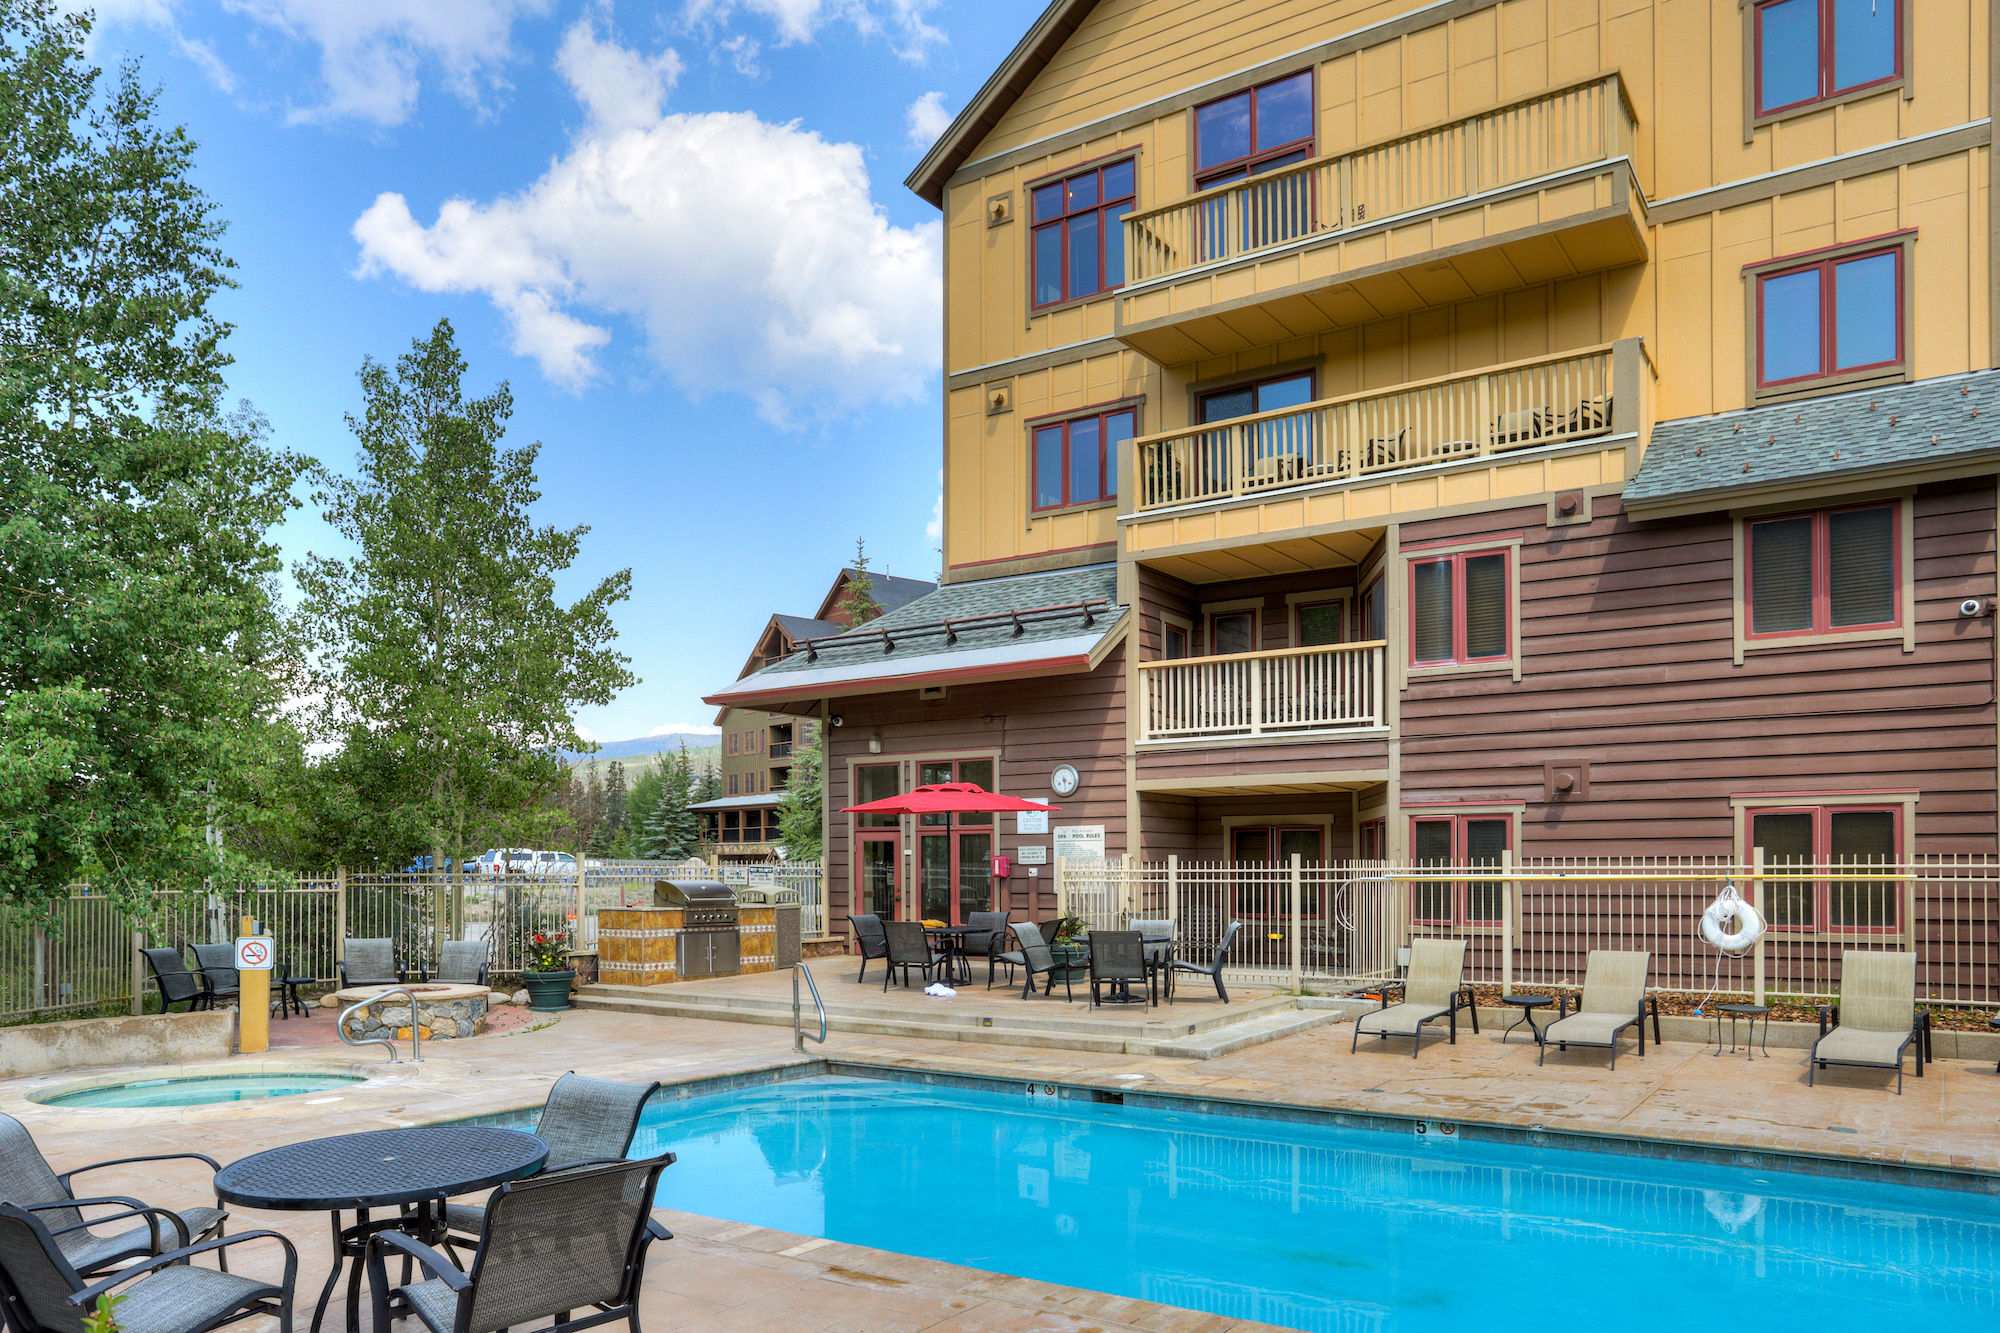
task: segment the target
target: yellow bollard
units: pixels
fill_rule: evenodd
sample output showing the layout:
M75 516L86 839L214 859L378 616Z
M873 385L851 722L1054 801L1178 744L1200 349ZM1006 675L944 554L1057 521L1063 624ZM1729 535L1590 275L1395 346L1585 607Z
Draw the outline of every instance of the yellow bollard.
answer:
M252 917L245 916L240 919L238 946L239 983L239 1053L247 1054L267 1052L269 1041L269 1003L274 945L269 936L253 935L257 925ZM262 966L245 966L260 961ZM247 946L262 946L260 955L256 948Z

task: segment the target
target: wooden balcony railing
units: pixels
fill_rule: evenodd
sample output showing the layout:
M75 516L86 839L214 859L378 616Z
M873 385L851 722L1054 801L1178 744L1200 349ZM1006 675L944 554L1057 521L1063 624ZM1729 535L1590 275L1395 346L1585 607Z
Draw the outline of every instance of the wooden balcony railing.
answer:
M1137 510L1227 498L1609 434L1613 428L1614 348L1610 345L1331 399L1135 438L1130 444Z
M1125 216L1126 283L1140 283L1299 240L1463 198L1574 167L1632 154L1637 122L1620 78L1612 74L1368 147L1316 159L1202 191L1180 201Z
M1377 641L1208 657L1149 661L1139 663L1145 712L1143 739L1221 738L1378 727L1383 726L1384 641Z

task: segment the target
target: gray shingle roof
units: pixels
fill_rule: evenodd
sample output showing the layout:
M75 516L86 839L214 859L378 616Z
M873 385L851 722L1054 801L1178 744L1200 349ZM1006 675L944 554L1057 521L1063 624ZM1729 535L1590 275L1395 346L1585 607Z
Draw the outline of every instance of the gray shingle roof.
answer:
M1733 493L1789 483L1837 479L1950 460L1971 461L1984 454L2000 455L2000 371L1977 372L1727 413L1662 422L1655 427L1640 471L1623 493L1626 505L1635 508L1714 496L1720 502Z
M838 622L777 613L773 618L793 640L839 634L846 628Z
M865 663L880 664L892 672L902 659L1064 639L1091 631L1108 632L1123 610L1116 606L1116 566L1108 564L1075 569L943 585L840 637L862 636L858 642L843 645L838 638L816 644L817 660L809 662L806 651L799 651L754 673L747 681L804 669ZM1109 605L1093 613L1094 625L1087 630L1080 615L1052 617L1027 623L1019 636L1008 623L960 629L953 644L940 633L917 634L897 641L895 629L1099 600ZM894 648L886 651L878 632L890 630Z

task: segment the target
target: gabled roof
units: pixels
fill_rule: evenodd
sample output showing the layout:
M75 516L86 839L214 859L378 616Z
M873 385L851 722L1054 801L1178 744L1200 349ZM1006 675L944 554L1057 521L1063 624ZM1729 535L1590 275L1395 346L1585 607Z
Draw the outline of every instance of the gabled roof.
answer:
M1658 517L1723 508L1760 492L1853 481L1862 483L1891 474L1965 475L2000 467L2000 371L1989 370L1656 424L1641 469L1624 491L1624 506L1636 517Z
M1050 672L1092 670L1111 646L1125 610L1116 603L1116 565L1108 565L949 584L834 638L810 641L803 650L768 665L705 699L711 704L754 707L821 696L877 693L958 679L1005 679Z
M942 206L945 182L969 157L1097 5L1099 0L1053 0L905 180L905 185L934 206Z
M789 615L781 613L773 616L773 621L794 642L803 639L836 635L842 632L847 627L836 621Z
M932 582L883 574L870 570L873 600L886 612L893 611L934 591L938 585ZM830 620L849 583L862 572L853 567L845 567L840 572L818 609L817 619Z

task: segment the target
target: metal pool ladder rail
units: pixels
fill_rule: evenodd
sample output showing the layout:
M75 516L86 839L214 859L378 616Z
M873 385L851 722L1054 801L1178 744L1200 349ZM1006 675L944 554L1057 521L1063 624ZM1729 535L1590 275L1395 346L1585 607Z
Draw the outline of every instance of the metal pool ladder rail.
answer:
M819 1018L819 1033L815 1040L824 1046L828 1035L828 1018L824 1005L808 967L801 961L793 966L793 1018L795 1051L801 1052L805 1050L806 1033L803 1026L799 980L802 975L810 992Z
M341 1041L350 1046L382 1045L389 1051L389 1063L401 1063L394 1041L387 1038L356 1039L347 1032L348 1018L362 1008L400 993L409 1001L412 1048L411 1063L424 1062L420 1052L420 1013L415 995L406 987L399 986L381 991L362 999L342 1010L337 1020L336 1029Z

